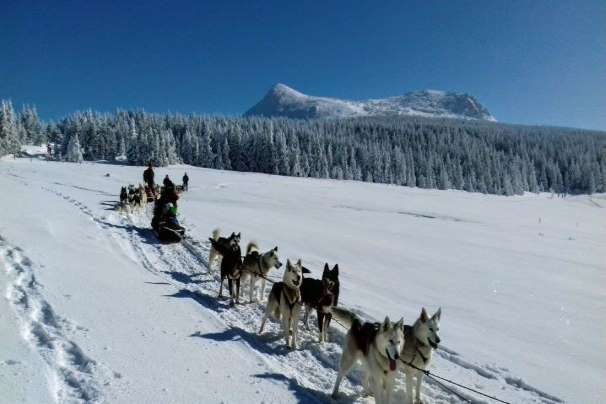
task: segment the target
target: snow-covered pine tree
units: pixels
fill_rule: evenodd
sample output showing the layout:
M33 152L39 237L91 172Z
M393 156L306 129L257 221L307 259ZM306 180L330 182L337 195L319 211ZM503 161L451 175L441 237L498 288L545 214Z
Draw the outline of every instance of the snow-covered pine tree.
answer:
M21 124L24 130L25 136L25 141L28 143L39 145L43 143L45 139L44 133L42 129L42 126L39 120L36 109L35 107L25 106L21 114Z
M67 152L65 157L66 161L71 162L77 162L79 163L83 161L83 155L81 149L79 138L77 132L70 137L67 148Z
M11 154L18 153L20 146L19 135L18 131L17 120L11 101L2 101L0 111L0 155Z
M222 152L222 157L224 168L224 169L228 170L232 170L232 167L230 159L230 148L229 143L227 137L225 137L223 141Z

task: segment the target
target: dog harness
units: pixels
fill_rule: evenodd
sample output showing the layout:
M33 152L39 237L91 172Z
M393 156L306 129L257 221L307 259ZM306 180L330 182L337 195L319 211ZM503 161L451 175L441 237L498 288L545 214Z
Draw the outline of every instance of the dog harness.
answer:
M300 304L301 300L301 294L299 289L294 289L289 287L283 282L276 282L275 287L279 290L275 291L279 293L279 301L281 301L283 295L284 296L288 305L291 312L296 304Z
M427 357L421 352L420 347L425 347L428 345L421 341L415 336L413 331L413 327L409 326L405 326L405 340L413 339L415 347L413 356L409 363L409 364L413 364L418 354L422 358L423 364L427 364L429 358Z

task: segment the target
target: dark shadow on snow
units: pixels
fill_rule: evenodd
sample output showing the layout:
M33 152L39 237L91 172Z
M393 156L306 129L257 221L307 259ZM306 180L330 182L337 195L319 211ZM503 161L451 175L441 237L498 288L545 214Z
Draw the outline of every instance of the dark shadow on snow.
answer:
M218 300L216 296L211 296L202 292L198 291L191 291L186 289L182 289L177 292L171 295L165 295L166 297L181 298L188 298L193 300L205 308L219 312L231 307L227 304L223 304Z
M262 354L273 355L286 355L290 350L283 344L273 347L267 343L282 339L282 335L268 334L258 335L258 334L247 331L239 327L232 327L221 332L202 334L199 331L189 336L213 340L218 342L235 341L244 341L249 346Z
M114 224L110 222L106 221L100 221L104 226L136 233L141 239L144 243L152 245L158 245L163 244L156 236L154 232L151 228L138 227L133 225L122 225Z
M299 385L295 379L279 373L271 373L267 372L267 373L258 374L254 375L255 378L278 381L287 385L290 391L292 391L299 403L326 402L334 401L329 394Z
M99 204L102 205L104 208L104 210L111 211L118 210L120 203L119 201L103 201Z
M203 280L197 279L193 279L202 275L201 273L191 274L187 274L182 272L174 271L161 271L170 276L174 280L184 284L200 284L215 281L210 279Z

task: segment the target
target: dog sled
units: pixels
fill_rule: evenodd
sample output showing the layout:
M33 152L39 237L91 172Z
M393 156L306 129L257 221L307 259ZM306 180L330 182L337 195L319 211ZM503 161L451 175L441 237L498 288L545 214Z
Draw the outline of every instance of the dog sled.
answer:
M157 238L163 243L178 243L185 237L185 228L178 223L177 218L164 215L161 216L153 216L151 224L152 228Z
M173 227L167 224L159 224L154 230L156 237L163 243L178 243L182 241L185 236L185 229L181 226L177 227Z
M174 191L172 193L165 191L158 200L155 200L155 203L151 226L158 239L163 243L171 243L180 242L183 238L185 234L185 228L179 224L177 216L177 208L176 204L178 197Z

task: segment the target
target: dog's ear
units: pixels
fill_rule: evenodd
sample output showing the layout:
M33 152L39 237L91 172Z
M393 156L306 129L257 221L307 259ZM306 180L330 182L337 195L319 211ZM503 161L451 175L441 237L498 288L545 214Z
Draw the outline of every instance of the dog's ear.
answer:
M339 265L337 264L336 263L332 270L332 271L337 277L339 274Z
M440 321L441 313L441 307L433 314L432 319L438 322Z
M390 328L391 324L391 322L388 316L385 317L385 318L382 326L384 331L386 331Z
M278 252L278 246L275 246L273 250L274 252Z
M236 237L239 238L241 238L241 233L239 233L241 232L237 233Z
M420 318L423 323L427 322L429 319L429 317L424 307L422 309Z
M404 330L404 321L403 316L395 325L395 327L400 328L403 332Z
M292 266L291 262L289 258L287 258L287 264L286 262L287 268L290 268Z
M304 267L302 267L302 273L305 274L310 274L311 272L308 268Z
M328 263L325 263L325 265L323 269L323 278L329 271L329 267Z
M298 266L302 266L302 260L299 258L296 264Z
M234 232L232 232L230 236L230 238L235 238L236 236Z

